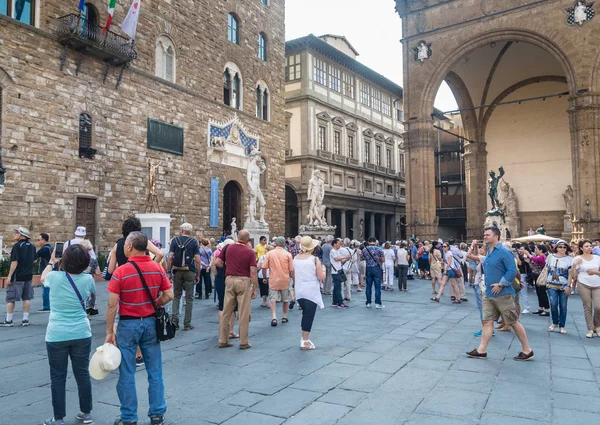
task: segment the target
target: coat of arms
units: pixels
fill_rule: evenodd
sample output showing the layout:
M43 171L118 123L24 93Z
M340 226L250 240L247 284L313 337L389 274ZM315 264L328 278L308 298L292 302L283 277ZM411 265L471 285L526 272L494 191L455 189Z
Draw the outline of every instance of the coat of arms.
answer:
M577 0L573 8L567 9L567 23L570 25L577 25L582 26L585 22L593 19L595 15L595 9L593 8L594 2L587 3L585 0Z

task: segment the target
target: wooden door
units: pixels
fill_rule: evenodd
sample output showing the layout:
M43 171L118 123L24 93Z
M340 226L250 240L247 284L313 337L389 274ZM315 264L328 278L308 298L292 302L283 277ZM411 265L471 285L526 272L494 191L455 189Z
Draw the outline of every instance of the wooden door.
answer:
M96 228L96 199L86 198L77 198L76 215L76 220L75 227L82 226L86 227L87 234L86 239L90 240L90 241L96 250L95 230Z

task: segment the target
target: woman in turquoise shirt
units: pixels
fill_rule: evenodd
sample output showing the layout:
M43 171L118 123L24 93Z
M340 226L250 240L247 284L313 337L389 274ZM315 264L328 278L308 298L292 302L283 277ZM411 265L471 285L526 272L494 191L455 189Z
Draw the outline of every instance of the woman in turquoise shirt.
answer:
M91 328L85 309L85 301L90 294L95 292L95 284L92 276L83 272L89 267L90 255L79 245L71 245L64 252L59 264L59 271L52 271L57 260L53 254L41 277L44 287L50 288L51 310L45 338L50 369L52 402L54 414L53 418L44 421L43 425L64 425L63 419L66 415L66 380L69 356L71 360L73 373L77 382L81 412L75 417L85 424L92 423L91 413L92 407L92 396L90 376L88 370L91 345Z

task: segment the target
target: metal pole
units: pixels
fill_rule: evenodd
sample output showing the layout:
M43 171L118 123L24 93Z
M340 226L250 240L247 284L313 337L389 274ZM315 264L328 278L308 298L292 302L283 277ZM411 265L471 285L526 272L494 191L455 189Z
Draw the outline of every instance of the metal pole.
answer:
M438 167L438 175L439 197L439 208L442 208L441 180L442 182L441 174L441 150L440 135L440 131L441 130L437 129L437 137L438 153L437 157Z

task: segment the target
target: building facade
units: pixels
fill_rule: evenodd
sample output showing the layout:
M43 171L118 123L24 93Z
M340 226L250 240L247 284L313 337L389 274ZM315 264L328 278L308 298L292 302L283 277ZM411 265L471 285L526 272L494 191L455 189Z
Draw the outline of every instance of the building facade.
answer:
M32 232L49 232L53 240L65 240L79 224L87 227L90 238L101 251L115 244L123 219L145 211L149 197L149 164L158 165L155 184L157 212L171 214L173 232L182 221L191 222L198 231L214 237L229 231L232 218L237 217L238 229L243 227L247 201L246 169L251 149L261 150L268 169L261 185L268 206L266 217L273 233L280 234L284 231L284 210L273 206L284 204L285 182L266 176L284 174L284 153L286 146L283 88L284 62L284 1L276 0L143 2L134 45L118 28L129 8L131 1L117 1L112 29L105 34L102 29L107 18L106 1L90 0L81 13L76 1L28 0L16 7L14 2L0 2L0 232L7 237L18 224L29 227Z
M336 235L363 240L373 235L381 241L399 239L405 232L405 172L403 142L402 88L356 60L357 52L344 36L328 35L320 37L311 35L286 42L286 79L285 92L287 127L289 142L285 155L286 209L287 221L286 235L297 234L299 225L306 224L308 211L307 186L314 170L320 170L326 186L324 203L327 207L326 216L328 224L337 226Z
M600 166L600 44L592 41L600 29L600 19L597 15L597 3L584 0L531 1L525 0L434 0L430 1L396 0L396 9L402 19L403 39L407 170L411 177L407 186L407 200L412 208L406 212L412 231L424 239L438 235L435 191L423 196L422 187L434 185L436 135L430 115L441 81L446 81L456 97L467 140L464 150L468 240L481 237L486 212L491 206L487 187L488 172L503 166L506 180L518 198L518 219L522 236L530 226L535 229L544 224L550 236L571 235L574 240L600 237L600 176L597 171ZM572 186L573 196L567 189Z

